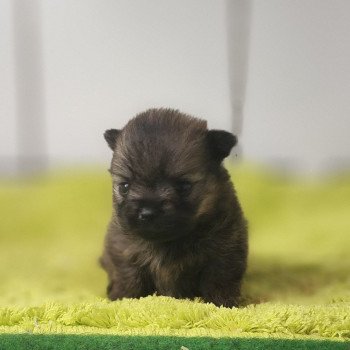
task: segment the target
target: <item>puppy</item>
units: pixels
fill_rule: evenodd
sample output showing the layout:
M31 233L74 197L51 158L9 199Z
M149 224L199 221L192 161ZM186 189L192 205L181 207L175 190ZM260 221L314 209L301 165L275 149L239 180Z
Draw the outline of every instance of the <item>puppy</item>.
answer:
M246 269L247 251L247 225L228 174L222 163L236 143L236 137L229 132L216 130L208 130L206 121L192 117L170 109L151 109L136 116L121 130L111 129L106 131L104 136L113 153L110 170L113 181L113 212L105 240L104 251L100 261L109 278L107 293L111 300L127 297L136 298L153 294L182 298L200 297L204 301L228 307L237 306L239 302L241 282Z

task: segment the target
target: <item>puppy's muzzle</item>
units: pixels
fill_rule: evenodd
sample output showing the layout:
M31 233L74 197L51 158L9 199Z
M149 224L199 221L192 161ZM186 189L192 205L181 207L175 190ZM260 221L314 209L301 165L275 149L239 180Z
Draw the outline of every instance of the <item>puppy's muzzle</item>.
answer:
M141 221L148 222L153 220L157 215L158 214L156 208L148 206L140 208L138 215L138 219Z

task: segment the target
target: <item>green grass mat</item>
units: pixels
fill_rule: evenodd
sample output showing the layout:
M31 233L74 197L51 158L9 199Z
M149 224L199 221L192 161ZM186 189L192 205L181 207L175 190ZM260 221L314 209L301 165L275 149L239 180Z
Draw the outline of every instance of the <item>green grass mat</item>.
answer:
M43 177L22 181L2 181L0 188L0 334L13 333L75 334L79 333L148 336L154 335L194 337L198 336L251 338L256 337L350 340L350 261L349 257L350 235L350 175L314 180L289 179L247 166L239 166L230 171L250 224L250 255L249 268L244 287L245 307L234 309L219 308L199 302L180 301L169 298L150 297L139 300L124 300L111 303L104 299L106 276L98 266L97 259L101 251L104 234L111 211L111 199L110 180L106 170L83 169L72 171L63 171Z
M236 339L228 338L216 339L205 337L186 338L180 337L146 337L110 336L88 335L80 336L74 335L70 336L64 335L34 335L23 334L14 336L4 335L0 335L0 350L14 349L41 349L52 350L56 349L65 350L85 349L124 350L144 350L148 349L167 350L249 350L264 350L268 349L289 350L349 350L349 344L329 341L315 341L311 342L303 340L294 340L248 339Z

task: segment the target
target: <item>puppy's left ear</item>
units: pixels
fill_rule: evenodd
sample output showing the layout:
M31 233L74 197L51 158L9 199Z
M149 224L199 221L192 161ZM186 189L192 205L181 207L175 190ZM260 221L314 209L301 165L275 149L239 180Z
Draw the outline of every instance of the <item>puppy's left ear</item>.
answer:
M108 144L110 148L114 151L116 143L116 141L117 137L120 132L120 130L114 129L109 129L104 132L104 137Z
M230 154L231 150L237 143L237 137L231 133L226 131L220 130L209 130L207 134L207 141L210 153L214 159L220 162Z

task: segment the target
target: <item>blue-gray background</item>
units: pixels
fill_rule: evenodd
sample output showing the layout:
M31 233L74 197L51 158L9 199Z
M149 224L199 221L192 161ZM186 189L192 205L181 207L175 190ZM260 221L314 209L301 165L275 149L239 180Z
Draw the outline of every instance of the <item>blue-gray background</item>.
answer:
M241 156L244 160L276 165L281 168L309 174L321 173L334 169L347 168L350 163L350 1L346 0L245 0L30 0L0 0L0 175L13 175L32 167L52 168L60 165L107 164L110 154L102 138L103 130L113 127L122 127L131 116L149 107L172 107L207 119L210 127L231 130L240 134Z

